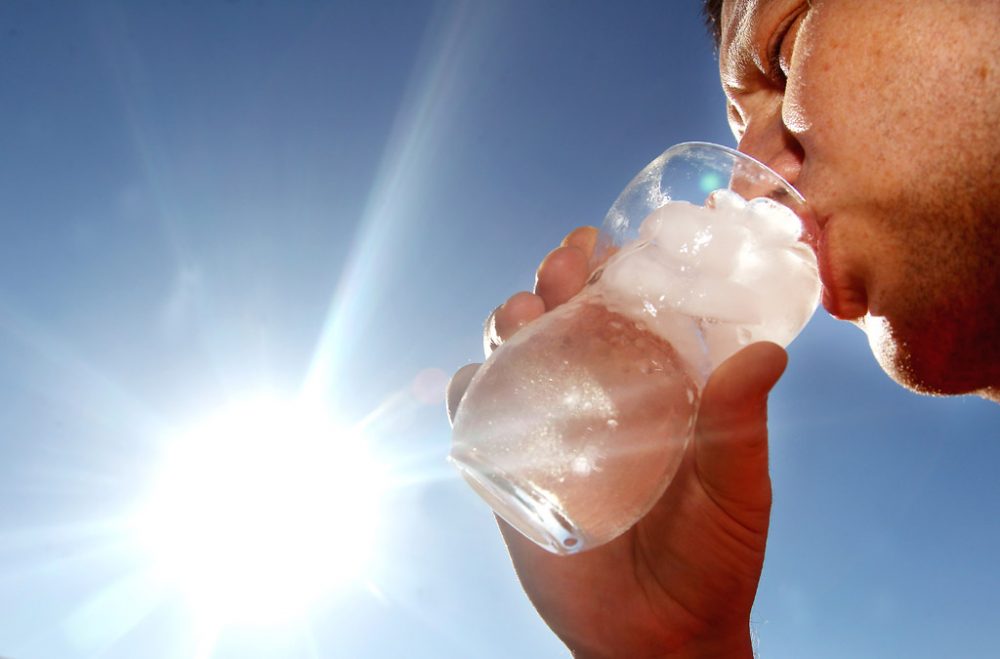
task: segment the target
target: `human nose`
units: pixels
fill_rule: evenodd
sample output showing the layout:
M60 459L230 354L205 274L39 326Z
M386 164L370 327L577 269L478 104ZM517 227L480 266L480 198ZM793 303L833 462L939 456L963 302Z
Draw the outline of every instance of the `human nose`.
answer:
M738 144L738 150L751 156L768 166L794 186L802 168L804 153L802 146L785 125L782 117L780 97L776 97L774 101L751 115Z

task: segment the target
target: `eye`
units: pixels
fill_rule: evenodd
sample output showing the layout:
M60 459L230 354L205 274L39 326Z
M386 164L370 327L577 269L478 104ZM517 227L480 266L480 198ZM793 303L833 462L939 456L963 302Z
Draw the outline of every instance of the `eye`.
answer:
M781 23L775 31L767 50L768 76L777 83L783 85L786 81L788 65L790 61L798 27L805 13L804 9L792 14Z

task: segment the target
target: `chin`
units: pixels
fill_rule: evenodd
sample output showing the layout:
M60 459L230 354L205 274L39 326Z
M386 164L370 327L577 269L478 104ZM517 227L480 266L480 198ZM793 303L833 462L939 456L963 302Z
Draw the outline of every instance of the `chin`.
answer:
M899 331L885 318L868 315L863 322L863 328L866 332L873 355L885 373L902 387L919 394L931 396L950 396L974 394L996 401L1000 388L988 378L989 368L983 368L982 361L971 365L956 355L940 348L943 342L938 337L919 335L909 336Z

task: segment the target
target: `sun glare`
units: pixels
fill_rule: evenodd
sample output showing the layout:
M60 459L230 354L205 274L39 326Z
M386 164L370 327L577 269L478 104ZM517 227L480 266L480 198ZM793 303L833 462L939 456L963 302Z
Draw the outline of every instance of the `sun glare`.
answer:
M334 424L306 406L269 398L247 401L223 411L170 443L150 500L136 522L140 540L152 557L156 579L181 591L191 607L201 614L221 623L275 624L302 617L319 598L353 579L361 579L374 544L379 515L380 471L359 436Z

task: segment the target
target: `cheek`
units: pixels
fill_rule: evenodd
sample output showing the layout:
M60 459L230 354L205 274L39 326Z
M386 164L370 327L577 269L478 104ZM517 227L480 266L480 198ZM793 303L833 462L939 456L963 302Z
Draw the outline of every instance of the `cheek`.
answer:
M785 92L782 116L788 129L807 147L833 153L836 147L844 145L844 138L868 120L864 114L871 105L863 86L864 72L851 62L848 51L851 46L838 37L827 38L823 30L816 30L809 24L803 26L793 59ZM816 48L815 43L823 43L823 48Z
M952 160L962 159L985 140L995 139L995 133L983 127L997 124L995 92L990 92L974 74L983 61L996 61L999 49L995 43L969 36L967 24L955 16L959 8L937 3L878 2L819 2L802 24L793 55L783 110L785 124L801 143L806 154L851 183L850 187L871 197L922 182L928 166L946 152Z
M888 188L898 185L901 174L893 152L909 139L901 125L889 120L894 108L899 106L899 79L879 52L886 46L875 36L826 9L809 16L803 23L792 60L782 110L783 122L801 145L805 156L804 169L814 173L810 182L826 201L852 205L864 201L871 202Z

